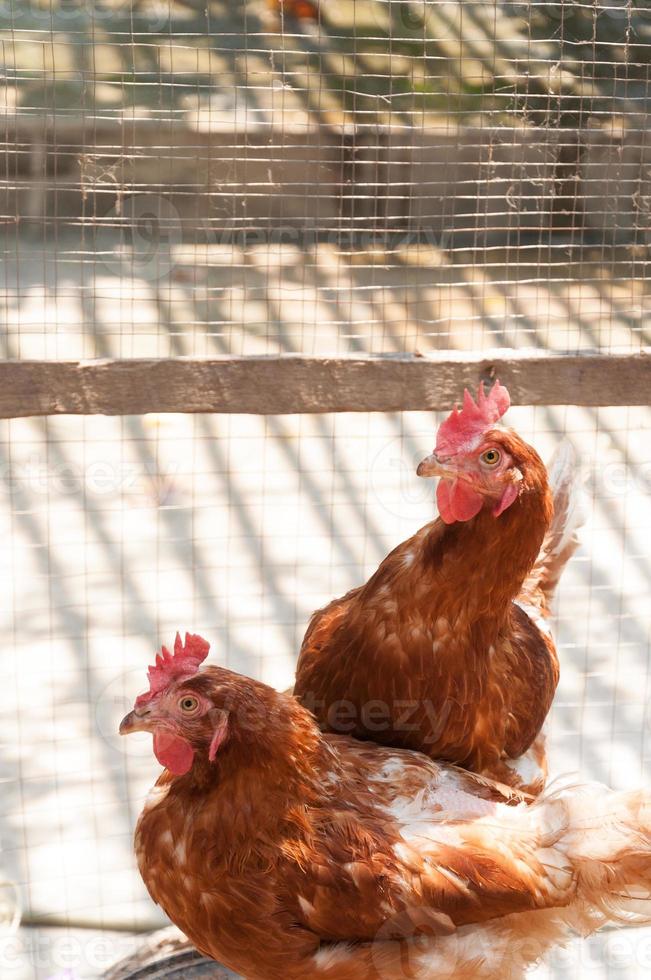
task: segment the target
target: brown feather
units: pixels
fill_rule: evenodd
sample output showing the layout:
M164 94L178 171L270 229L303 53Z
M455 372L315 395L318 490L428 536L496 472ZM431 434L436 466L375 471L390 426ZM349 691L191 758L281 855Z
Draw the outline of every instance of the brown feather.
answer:
M308 712L293 699L214 666L176 685L180 693L199 692L228 715L228 736L213 762L209 762L210 724L190 726L185 733L196 755L192 770L182 777L163 773L140 818L135 836L139 867L151 896L199 949L252 980L353 980L400 980L407 961L419 976L514 978L551 943L566 938L570 927L593 928L625 909L625 890L634 886L651 898L651 800L645 794L612 794L601 786L562 791L532 806L516 805L485 779L414 752L396 750L320 732ZM520 949L520 936L529 935L531 953Z
M536 792L541 788L542 773L529 783L504 761L518 758L534 744L549 710L558 681L558 660L552 639L516 601L538 557L552 516L552 500L544 465L535 452L514 433L500 430L490 436L512 456L523 476L521 495L497 520L487 506L471 521L446 525L437 519L398 547L385 559L367 583L313 615L304 640L297 668L295 694L328 731L341 731L380 743L419 750Z

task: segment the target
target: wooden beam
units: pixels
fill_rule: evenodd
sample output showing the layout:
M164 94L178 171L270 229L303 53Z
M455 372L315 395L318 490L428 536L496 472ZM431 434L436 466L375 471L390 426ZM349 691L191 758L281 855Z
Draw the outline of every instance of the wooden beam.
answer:
M514 405L651 405L651 348L643 353L620 355L598 353L558 354L533 350L438 354L429 356L406 355L311 357L290 355L238 357L64 361L0 361L0 418L65 414L110 415L207 412L264 414L429 410L446 410L458 399L465 385L474 390L479 381L498 378L508 386Z

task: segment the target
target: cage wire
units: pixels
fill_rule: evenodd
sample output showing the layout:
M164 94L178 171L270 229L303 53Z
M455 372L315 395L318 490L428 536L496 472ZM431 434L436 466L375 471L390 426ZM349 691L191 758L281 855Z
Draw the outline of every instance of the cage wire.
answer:
M380 354L508 348L631 354L650 346L651 3L608 0L508 3L501 0L2 0L0 14L4 115L0 172L2 357L7 359L152 358L212 354ZM156 771L146 738L118 744L117 723L141 685L154 647L186 627L209 637L219 662L282 688L288 686L310 611L363 581L388 551L434 515L431 485L415 479L415 462L430 450L438 418L431 413L283 416L167 415L9 419L0 423L2 597L0 879L0 977L12 980L95 977L165 919L148 899L134 867L130 840L137 812ZM545 455L567 436L577 449L591 506L583 546L563 578L556 612L563 678L549 724L553 774L571 771L620 787L637 785L649 775L651 462L648 407L512 409L512 424ZM539 977L643 978L651 973L651 932L611 931L554 955Z

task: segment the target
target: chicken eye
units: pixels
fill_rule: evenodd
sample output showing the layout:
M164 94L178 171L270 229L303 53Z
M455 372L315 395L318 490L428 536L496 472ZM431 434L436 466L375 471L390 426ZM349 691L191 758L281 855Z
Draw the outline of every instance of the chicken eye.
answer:
M480 461L487 466L492 467L498 464L501 458L501 454L498 449L493 448L485 451L480 457Z
M179 705L182 711L186 713L191 713L197 710L199 703L197 698L192 696L187 695L180 698Z

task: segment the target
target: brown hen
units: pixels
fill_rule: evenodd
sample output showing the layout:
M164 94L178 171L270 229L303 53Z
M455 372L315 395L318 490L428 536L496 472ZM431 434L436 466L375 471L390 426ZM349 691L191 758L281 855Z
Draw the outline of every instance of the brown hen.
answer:
M540 734L557 686L559 671L555 646L548 626L549 602L560 571L576 546L578 511L574 504L572 456L565 449L555 461L553 494L544 465L536 451L512 431L496 426L509 404L508 392L498 382L487 397L480 386L477 403L466 393L462 412L455 411L439 429L436 452L420 464L419 474L441 476L437 496L441 515L391 552L368 582L314 614L304 639L297 667L294 693L325 729L427 753L431 757L450 761L532 793L540 792L546 776L544 737Z
M530 805L511 805L488 780L417 754L320 732L312 716L293 699L217 666L197 672L208 644L188 635L184 647L178 638L174 656L165 653L150 673L150 689L121 724L121 732L153 731L156 755L167 766L147 801L135 832L139 868L152 897L200 950L252 980L393 980L411 976L472 980L515 980L553 944L565 941L573 929L586 932L636 911L628 892L651 899L651 796L647 793L616 793L592 784L563 789Z

